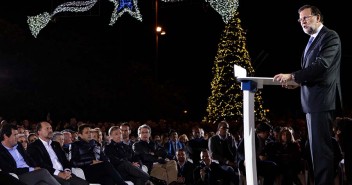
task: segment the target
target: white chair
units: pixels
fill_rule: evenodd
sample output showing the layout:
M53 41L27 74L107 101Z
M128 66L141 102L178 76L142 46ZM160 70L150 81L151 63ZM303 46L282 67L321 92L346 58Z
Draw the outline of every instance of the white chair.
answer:
M77 176L77 177L81 177L79 178L85 179L84 171L80 168L73 168L72 167L71 172ZM134 183L130 181L124 181L129 185L134 185ZM90 183L90 185L99 185L101 184L95 183Z

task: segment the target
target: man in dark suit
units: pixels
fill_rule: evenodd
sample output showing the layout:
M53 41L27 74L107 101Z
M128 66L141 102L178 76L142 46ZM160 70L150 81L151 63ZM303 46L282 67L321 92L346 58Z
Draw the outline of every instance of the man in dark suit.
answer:
M218 127L217 134L209 138L208 145L209 151L212 155L212 159L218 161L220 165L228 175L230 177L233 184L239 184L239 177L237 172L236 155L236 147L234 139L229 132L229 125L226 121L222 121L218 123Z
M287 86L287 81L294 81L301 85L301 104L306 117L312 161L314 168L314 177L315 185L329 184L333 184L333 162L334 158L332 142L331 140L332 124L336 116L336 110L342 108L342 104L340 78L341 50L341 44L339 36L335 31L329 29L323 25L323 16L317 7L309 5L304 5L298 10L299 18L298 20L302 27L304 32L311 37L302 56L301 65L303 69L287 74L278 74L274 76L274 80L282 83L283 87L292 89L298 86ZM341 107L336 106L340 103Z
M66 157L65 153L59 143L51 140L53 133L51 125L49 122L44 121L37 124L36 131L39 139L30 144L27 150L28 154L32 157L39 166L48 170L56 179L60 184L65 185L88 185L88 182L78 177L71 173L71 167L69 162Z
M92 183L99 183L105 185L128 185L123 179L120 174L109 161L107 157L101 147L97 147L95 140L91 139L90 128L89 124L83 124L79 126L78 131L79 135L79 139L72 144L71 152L72 154L71 162L73 166L81 168L83 170L87 180Z
M1 141L0 148L0 168L3 172L8 173L13 173L17 175L20 181L25 183L28 185L60 185L58 181L45 169L39 167L35 164L34 160L29 157L25 151L22 145L17 142L17 135L18 133L16 125L14 125L7 123L2 126L0 134Z
M122 134L119 126L112 126L109 130L109 136L111 140L111 141L105 148L105 152L110 161L119 172L123 178L124 179L131 181L136 185L145 185L149 178L149 174L148 173L143 171L139 163L135 163L128 160L132 158L132 152L133 152L131 147L131 151L129 151L130 147L122 142Z
M176 152L177 164L178 174L177 181L178 185L192 185L194 184L193 171L194 171L196 166L192 163L193 162L188 161L188 157L186 152L184 149L180 149Z
M221 166L221 165L214 161L213 161L212 157L211 152L206 149L204 149L203 151L202 149L200 156L201 156L201 160L198 166L197 165L194 171L193 170L194 184L197 185L231 185L230 180L231 177L228 176L226 172Z

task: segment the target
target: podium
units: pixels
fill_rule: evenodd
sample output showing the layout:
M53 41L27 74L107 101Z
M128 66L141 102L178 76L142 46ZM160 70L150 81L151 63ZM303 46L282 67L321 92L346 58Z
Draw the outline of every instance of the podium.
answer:
M258 89L262 89L266 85L281 85L281 83L273 80L273 78L267 77L247 77L247 73L245 69L237 65L234 65L234 75L237 81L241 82L241 89L243 92L243 126L244 130L243 135L244 141L246 172L246 179L247 185L258 185L257 174L256 159L255 138L255 130L254 107L254 97L255 93ZM286 85L299 85L293 81L289 81Z

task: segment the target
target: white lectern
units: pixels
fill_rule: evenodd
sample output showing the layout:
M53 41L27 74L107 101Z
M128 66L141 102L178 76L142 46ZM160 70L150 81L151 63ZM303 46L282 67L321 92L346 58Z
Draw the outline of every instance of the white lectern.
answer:
M255 140L255 131L254 108L254 95L257 89L262 89L264 85L280 85L282 84L276 81L273 81L273 78L265 77L247 77L247 73L245 69L237 65L234 65L234 75L241 84L241 89L243 92L243 126L244 130L243 135L245 147L245 155L246 175L246 179L247 185L258 185L257 176ZM286 85L299 85L292 81L288 81Z

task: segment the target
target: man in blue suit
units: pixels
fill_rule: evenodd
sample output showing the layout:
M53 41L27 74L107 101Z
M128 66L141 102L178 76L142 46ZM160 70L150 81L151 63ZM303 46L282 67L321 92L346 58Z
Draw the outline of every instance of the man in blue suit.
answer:
M339 35L334 31L329 29L323 25L323 16L317 7L309 5L304 5L298 10L299 16L298 21L302 27L303 31L311 37L302 56L301 65L303 69L287 74L278 74L274 76L274 80L281 82L282 86L289 89L293 89L298 86L288 86L287 81L295 81L301 86L301 102L303 111L306 115L307 126L313 167L314 171L314 177L315 185L329 185L333 184L333 164L334 158L332 140L331 141L332 124L336 117L337 110L342 107L341 88L340 81L341 45ZM337 106L339 103L341 106Z

